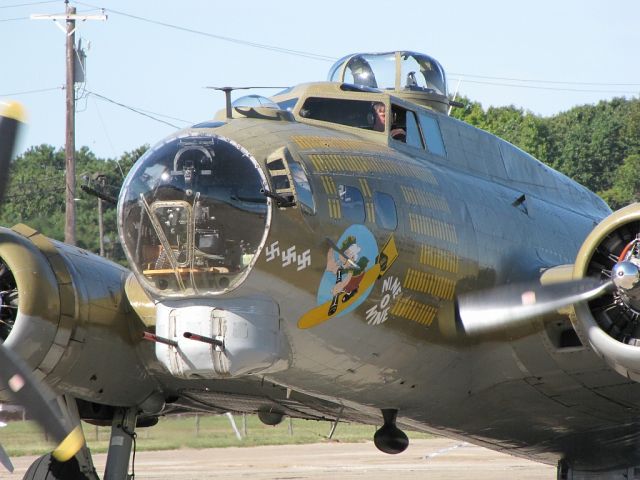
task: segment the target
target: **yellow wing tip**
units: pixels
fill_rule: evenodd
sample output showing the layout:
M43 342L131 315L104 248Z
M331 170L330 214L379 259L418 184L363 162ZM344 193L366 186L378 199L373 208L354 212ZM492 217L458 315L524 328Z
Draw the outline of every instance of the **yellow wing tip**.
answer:
M18 121L24 123L26 122L26 111L22 105L18 102L10 101L12 102L0 102L0 116L10 118Z
M85 442L85 440L80 426L76 426L58 446L53 452L52 454L56 460L63 462L67 461L77 453L81 449Z

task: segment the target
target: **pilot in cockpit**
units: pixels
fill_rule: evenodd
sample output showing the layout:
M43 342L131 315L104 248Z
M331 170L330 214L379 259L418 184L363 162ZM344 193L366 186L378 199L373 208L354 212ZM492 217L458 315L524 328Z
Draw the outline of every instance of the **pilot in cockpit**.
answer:
M381 132L385 130L386 114L386 107L384 103L380 102L374 102L372 106L374 113L374 121L373 130ZM390 134L393 139L404 142L406 139L406 130L400 126L394 125L393 124Z
M383 102L374 102L372 106L374 114L374 121L373 130L381 132L385 130L386 112L386 108Z

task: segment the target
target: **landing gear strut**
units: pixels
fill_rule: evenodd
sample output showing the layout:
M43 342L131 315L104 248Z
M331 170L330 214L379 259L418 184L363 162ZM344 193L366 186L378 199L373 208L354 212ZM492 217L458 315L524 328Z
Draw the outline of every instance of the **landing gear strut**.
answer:
M377 430L374 436L374 445L381 451L388 454L397 454L403 452L409 446L409 440L406 434L396 426L396 421L398 410L394 409L382 409L384 424L381 428Z
M137 409L133 408L121 408L116 410L113 420L110 440L105 471L104 480L121 480L129 478L128 476L129 462L132 446L134 440L137 415Z

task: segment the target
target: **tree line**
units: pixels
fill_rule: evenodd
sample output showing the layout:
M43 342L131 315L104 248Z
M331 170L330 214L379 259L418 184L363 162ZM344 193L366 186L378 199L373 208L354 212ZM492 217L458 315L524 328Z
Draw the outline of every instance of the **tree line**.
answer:
M548 165L574 179L600 195L614 210L640 199L640 99L616 98L593 105L582 105L552 116L543 117L513 106L483 108L481 104L464 97L460 101L463 107L452 110L452 116L499 136L528 152ZM13 161L6 199L0 209L0 225L12 226L17 223L25 223L55 239L64 239L65 179L64 151L49 145L39 145L30 148ZM149 146L142 146L115 159L100 159L85 146L76 153L77 188L76 217L77 245L94 252L99 252L99 239L97 215L97 198L82 191L78 186L86 185L116 199L122 183L130 168ZM124 260L118 241L115 205L104 203L105 248L107 257ZM96 179L104 175L104 189Z
M8 187L4 202L0 207L0 225L7 226L24 223L50 237L59 240L64 240L66 179L65 175L65 152L50 145L43 144L29 148L12 162ZM140 156L148 149L146 145L125 153L116 159L100 159L85 146L76 152L76 234L78 246L97 253L100 245L97 208L98 198L83 191L80 186L87 186L109 197L117 198L125 176ZM103 202L103 217L105 249L105 256L124 262L124 255L118 242L116 212L115 203ZM104 182L98 180L104 175Z

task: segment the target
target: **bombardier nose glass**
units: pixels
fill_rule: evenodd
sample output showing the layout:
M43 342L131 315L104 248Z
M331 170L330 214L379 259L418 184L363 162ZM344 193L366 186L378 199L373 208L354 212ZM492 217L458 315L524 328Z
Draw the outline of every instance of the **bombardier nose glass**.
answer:
M269 200L261 193L265 185L265 178L257 163L246 150L231 140L220 137L204 136L198 137L187 136L174 139L151 150L140 159L126 179L119 206L119 228L124 249L137 277L148 290L161 297L214 295L226 292L238 286L249 273L264 243L270 221Z

